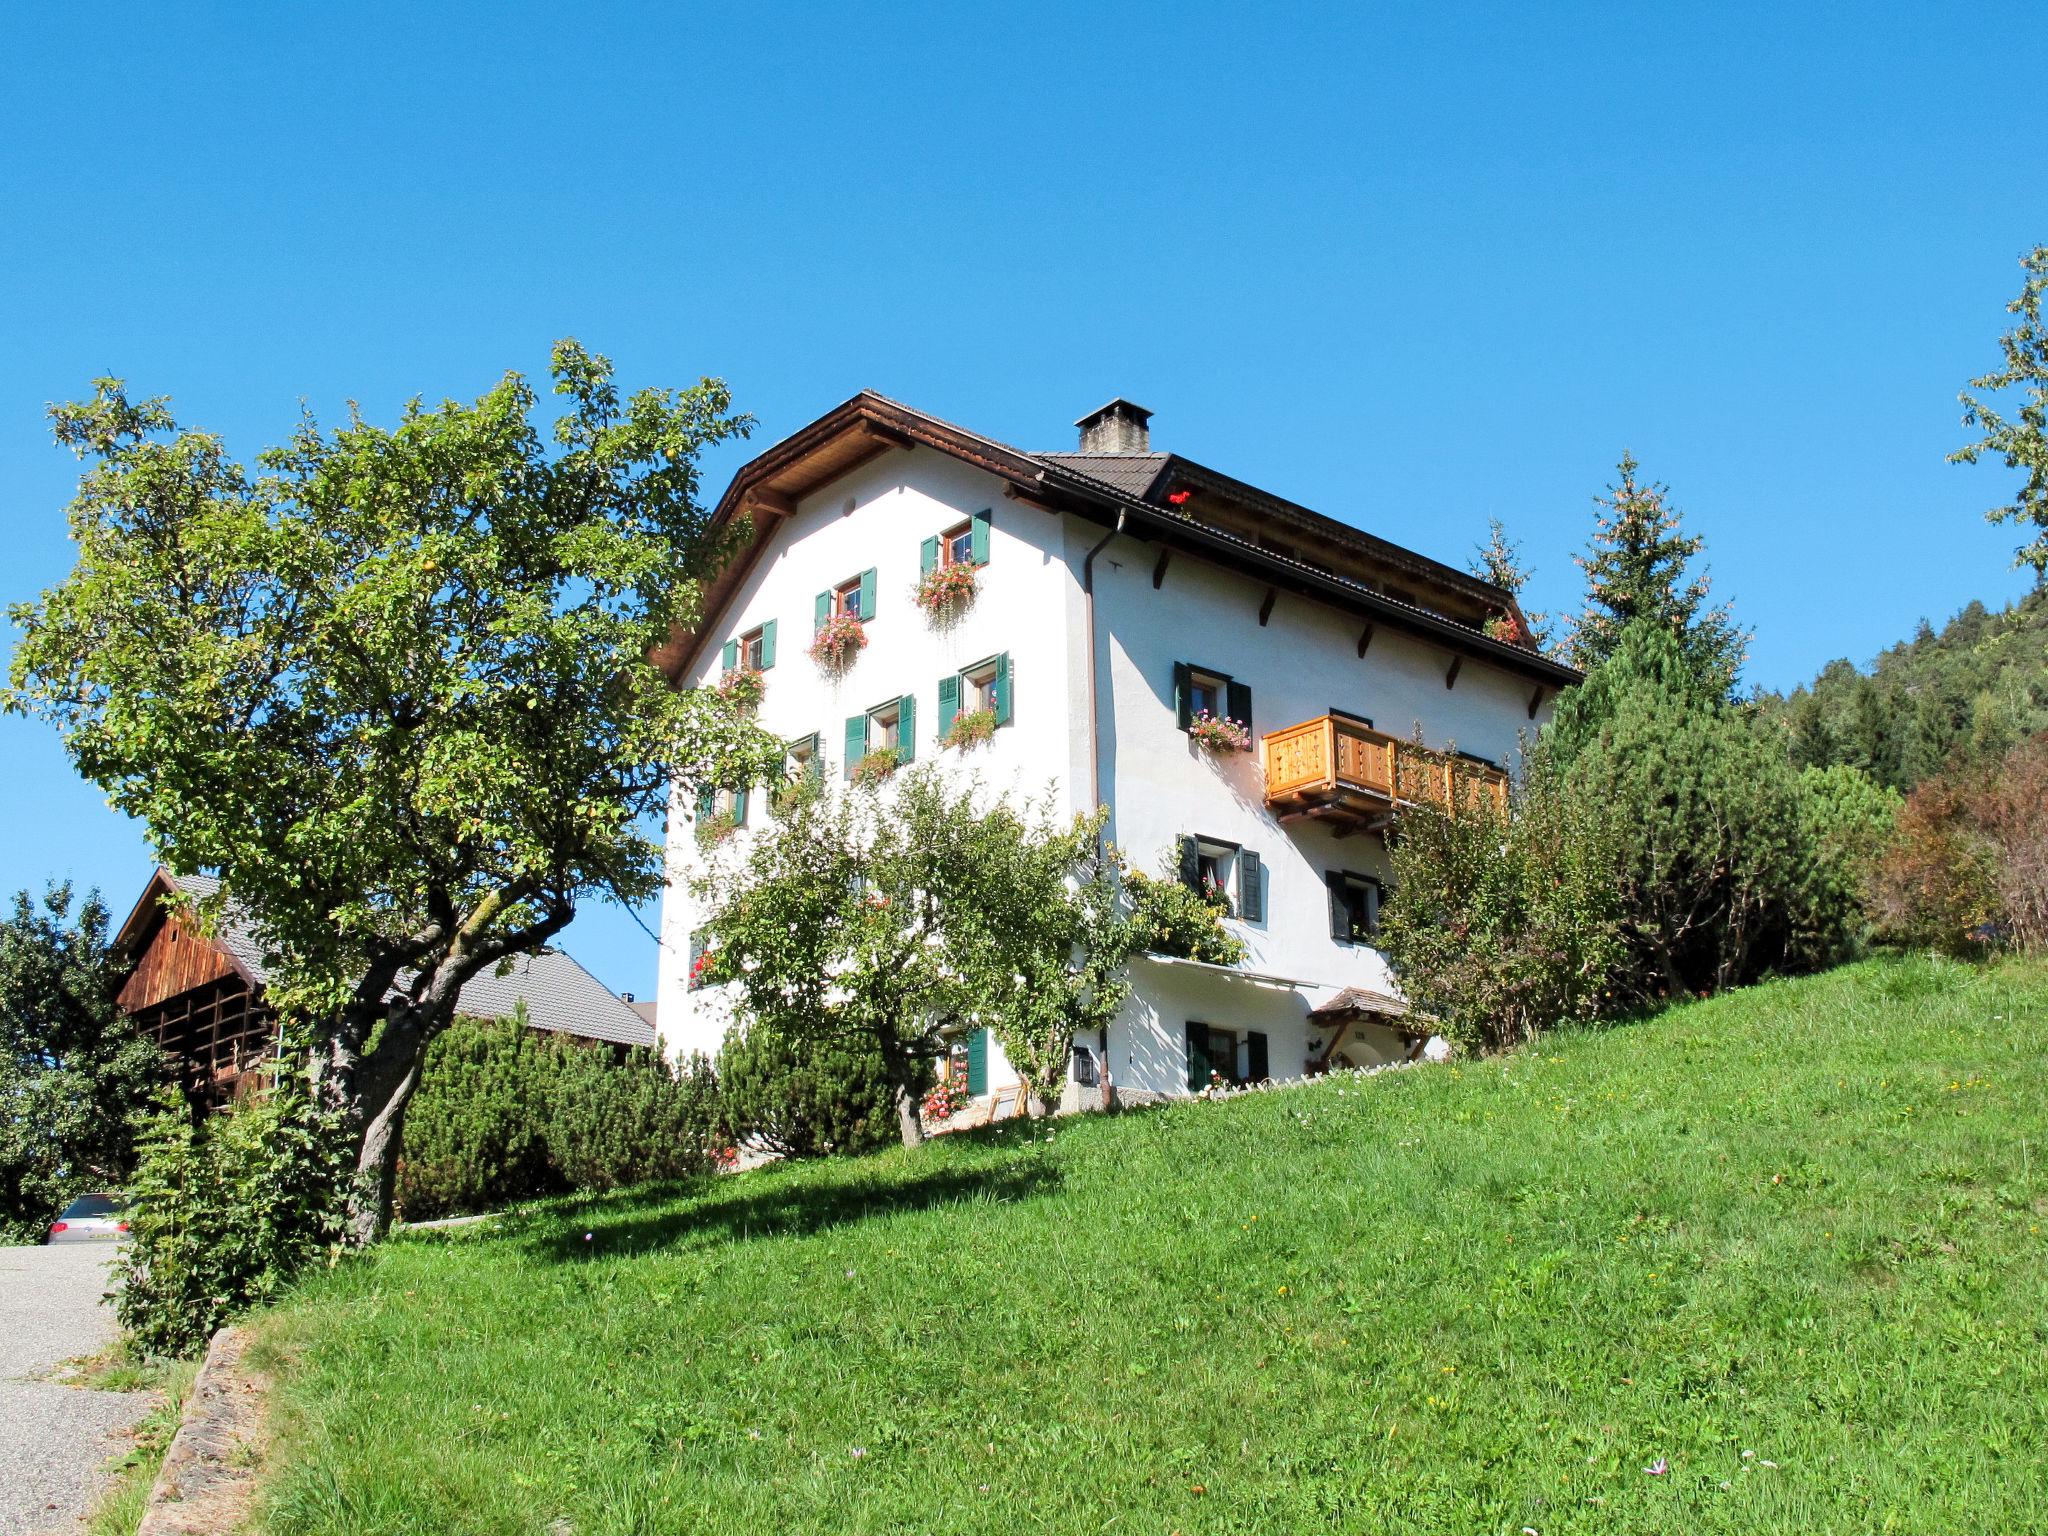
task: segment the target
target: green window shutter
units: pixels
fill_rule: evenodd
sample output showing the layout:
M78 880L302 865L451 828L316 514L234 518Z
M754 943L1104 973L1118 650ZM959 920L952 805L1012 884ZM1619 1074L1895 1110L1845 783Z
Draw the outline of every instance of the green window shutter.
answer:
M743 826L747 823L748 809L748 791L744 789L734 791L732 813L735 826Z
M707 818L714 814L716 809L716 787L706 786L699 790L696 803L696 814L699 819Z
M809 738L813 747L808 769L809 774L813 782L822 784L825 774L825 762L823 748L823 732L817 732Z
M814 633L823 629L832 616L833 594L829 590L818 594L815 600L815 612Z
M775 666L776 657L777 620L770 618L763 625L761 648L761 669L766 670Z
M989 537L992 515L990 509L974 513L970 521L970 557L975 566L986 565L989 561Z
M739 648L737 640L729 640L722 646L722 670L728 674L737 668Z
M1209 1055L1207 1025L1189 1022L1186 1026L1187 1080L1190 1093L1199 1092L1208 1087L1212 1066Z
M904 695L899 700L897 756L899 763L907 764L914 760L916 741L915 695Z
M937 687L937 713L935 719L935 736L942 740L952 726L959 712L961 676L956 673L940 677Z
M859 617L864 621L873 620L875 613L875 600L877 572L875 568L870 568L862 572L859 581Z
M938 567L940 540L935 536L925 538L922 542L920 553L920 576L929 576Z
M1177 841L1179 877L1184 885L1199 892L1201 888L1200 857L1198 843L1196 837L1183 835Z
M1009 653L1002 653L996 658L993 685L995 724L1001 726L1010 724L1012 715L1012 667Z
M1241 850L1238 855L1239 915L1247 921L1256 923L1263 922L1265 917L1265 877L1260 856L1248 850Z
M1248 685L1231 680L1226 686L1226 715L1250 733L1252 729L1252 692Z
M866 752L868 717L864 714L848 717L845 722L844 735L845 756L843 768L844 778L852 780L855 768Z
M970 1097L984 1095L989 1091L988 1072L988 1050L989 1032L985 1029L976 1029L969 1034L966 1045L967 1056L966 1091Z
M1254 1083L1267 1080L1270 1076L1268 1037L1263 1033L1254 1031L1247 1034L1247 1080Z
M1173 669L1173 686L1174 704L1178 728L1185 731L1190 727L1192 719L1191 684L1191 669L1187 663L1176 662Z
M1330 871L1325 877L1328 896L1331 937L1338 942L1350 943L1351 939L1350 914L1347 896L1347 882L1340 872Z

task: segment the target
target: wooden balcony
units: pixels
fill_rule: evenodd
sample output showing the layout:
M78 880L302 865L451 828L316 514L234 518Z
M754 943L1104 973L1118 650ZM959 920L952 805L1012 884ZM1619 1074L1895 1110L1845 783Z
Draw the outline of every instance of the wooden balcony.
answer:
M1508 778L1497 768L1424 748L1341 716L1324 715L1264 736L1260 748L1266 804L1283 822L1303 818L1329 821L1342 832L1382 829L1405 807L1427 804L1449 807L1452 813L1480 798L1497 808L1505 804Z

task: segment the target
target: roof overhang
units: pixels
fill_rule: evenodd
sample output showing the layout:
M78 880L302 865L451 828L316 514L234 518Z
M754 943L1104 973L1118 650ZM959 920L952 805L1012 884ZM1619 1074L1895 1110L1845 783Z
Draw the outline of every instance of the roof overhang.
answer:
M946 454L1005 480L1010 494L1055 512L1069 512L1110 527L1119 523L1133 537L1170 546L1232 569L1252 572L1272 585L1422 638L1452 653L1531 680L1546 689L1576 684L1583 674L1532 650L1492 639L1475 629L1134 496L1069 467L1004 445L864 390L741 467L714 510L710 525L714 533L744 524L740 550L706 584L696 628L678 627L652 658L672 683L679 683L698 658L707 632L763 556L780 524L804 498L878 456L923 446ZM1273 504L1332 528L1348 527L1270 497ZM1413 562L1434 567L1437 563L1387 545Z

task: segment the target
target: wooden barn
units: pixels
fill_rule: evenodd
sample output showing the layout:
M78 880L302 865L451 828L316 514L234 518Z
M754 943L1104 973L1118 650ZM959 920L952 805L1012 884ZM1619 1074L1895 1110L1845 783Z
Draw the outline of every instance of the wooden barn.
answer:
M159 868L119 932L115 945L128 971L117 998L119 1006L153 1036L174 1061L184 1091L197 1106L216 1109L253 1084L278 1047L278 1018L263 996L267 969L252 932L229 911L212 937L200 932L186 909L189 903L213 894L218 883L204 876L175 877ZM489 973L473 978L460 995L459 1012L476 1017L509 1017L523 1002L531 1026L620 1048L656 1046L656 1029L629 1000L619 998L566 953L552 950L516 959L507 975Z

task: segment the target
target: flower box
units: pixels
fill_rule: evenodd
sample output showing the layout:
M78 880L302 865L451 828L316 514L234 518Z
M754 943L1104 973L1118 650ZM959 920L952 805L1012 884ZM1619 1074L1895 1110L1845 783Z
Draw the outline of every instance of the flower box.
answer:
M967 562L935 566L921 578L915 593L915 601L928 620L936 624L956 618L972 603L977 591L977 568Z
M737 668L722 675L716 686L716 691L722 699L749 713L758 708L765 694L765 680L760 672L744 668Z
M737 829L738 824L732 813L722 811L711 815L699 817L695 827L695 836L700 847L709 848L721 843Z
M996 715L993 709L983 708L965 711L957 714L941 742L941 746L956 748L963 753L970 752L990 741L996 728Z
M1526 642L1526 633L1512 614L1497 613L1488 617L1483 626L1483 631L1487 637L1505 644L1520 646Z
M894 747L883 747L868 752L855 763L851 775L852 782L858 785L873 785L887 780L896 770L899 765L899 755Z
M829 675L841 673L854 661L867 642L864 626L860 619L850 614L838 613L819 628L809 647L809 654L814 662Z
M1243 725L1227 717L1214 715L1205 710L1195 713L1190 722L1187 733L1202 749L1215 753L1248 751L1251 745L1250 734Z

